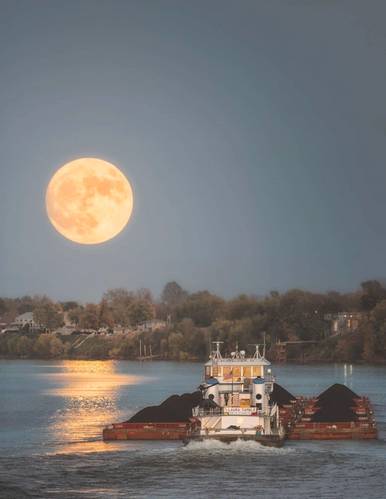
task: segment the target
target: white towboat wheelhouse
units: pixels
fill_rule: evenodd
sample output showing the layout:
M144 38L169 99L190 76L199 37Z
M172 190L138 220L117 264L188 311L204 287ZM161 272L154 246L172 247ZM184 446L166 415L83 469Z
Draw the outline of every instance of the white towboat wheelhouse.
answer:
M265 347L261 355L258 344L253 356L248 358L245 351L236 349L228 358L223 358L220 351L220 342L214 342L216 346L204 368L204 384L200 387L203 393L203 400L201 406L195 409L194 415L200 420L201 426L197 438L214 438L226 441L240 439L252 439L268 445L272 445L283 440L284 432L280 426L278 406L270 401L270 395L273 389L274 379L271 372L270 362L265 359Z

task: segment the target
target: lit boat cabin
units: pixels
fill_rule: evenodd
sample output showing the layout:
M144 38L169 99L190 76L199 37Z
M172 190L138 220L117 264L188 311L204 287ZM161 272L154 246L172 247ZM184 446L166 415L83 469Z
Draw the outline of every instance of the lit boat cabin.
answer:
M222 406L228 404L229 397L226 395L224 400L224 394L232 394L232 405L248 406L255 403L252 395L256 393L257 385L253 390L253 385L261 384L262 393L269 393L272 389L272 380L270 364L260 353L257 346L254 356L246 359L244 351L240 351L232 352L230 358L222 358L219 348L213 352L210 359L205 365L205 382L214 387L207 393L213 393L217 402ZM265 390L263 385L268 385Z
M242 383L246 380L251 380L258 377L265 378L265 367L271 365L259 351L259 345L256 345L256 350L253 356L249 358L246 357L246 353L244 350L232 352L230 358L222 358L219 347L221 342L214 342L218 348L212 354L209 361L205 365L205 381L211 378L216 378L219 383L226 383L230 381L234 383ZM270 374L270 368L267 373Z
M264 368L271 364L265 360L263 364L261 361L254 361L254 359L248 359L233 361L230 359L223 359L225 360L214 362L215 361L210 361L205 364L205 381L211 378L216 378L221 383L233 382L234 383L243 383L245 378L251 381L253 379L259 377L264 378L265 372Z

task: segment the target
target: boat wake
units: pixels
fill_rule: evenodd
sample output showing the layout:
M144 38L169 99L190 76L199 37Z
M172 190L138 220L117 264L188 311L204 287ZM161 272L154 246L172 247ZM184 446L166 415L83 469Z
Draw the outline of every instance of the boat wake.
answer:
M253 441L239 440L230 443L226 443L213 439L209 439L201 441L190 441L183 449L184 451L193 452L217 453L219 452L234 453L243 452L275 454L287 454L293 452L294 448L282 448L270 447L262 445L258 442Z

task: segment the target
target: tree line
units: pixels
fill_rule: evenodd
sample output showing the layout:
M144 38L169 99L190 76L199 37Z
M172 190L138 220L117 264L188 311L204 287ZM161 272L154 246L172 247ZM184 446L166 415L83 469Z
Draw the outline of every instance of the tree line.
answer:
M143 289L132 291L120 288L107 291L99 303L81 304L75 301L55 302L47 297L0 298L0 316L3 322L13 320L15 316L27 311L33 311L34 321L47 331L51 331L63 324L65 314L78 330L112 330L119 328L127 329L127 334L109 338L105 337L95 338L86 342L84 348L72 349L70 340L61 338L39 339L41 335L33 338L27 334L15 338L0 338L0 355L39 356L43 350L46 357L115 358L135 358L138 354L138 341L152 346L152 350L159 358L185 360L190 359L203 359L208 355L211 341L216 340L224 341L223 350L228 352L234 349L236 342L244 349L253 348L251 344L262 343L264 333L269 354L273 356L276 343L280 341L312 340L318 342L306 352L309 360L330 361L356 361L381 362L386 360L386 288L377 280L362 282L359 289L348 293L330 292L316 293L295 289L284 292L272 291L265 296L241 295L227 300L206 290L190 293L175 282L167 282L158 300L154 298L149 290ZM331 338L328 314L343 312L360 312L360 322L357 330L346 335ZM139 324L154 318L166 321L166 327L161 331L135 333L135 329Z

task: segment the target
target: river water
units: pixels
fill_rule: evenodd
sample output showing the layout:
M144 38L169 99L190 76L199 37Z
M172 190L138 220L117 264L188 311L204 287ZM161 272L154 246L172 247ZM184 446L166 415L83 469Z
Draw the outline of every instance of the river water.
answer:
M344 383L358 393L369 395L374 405L380 436L379 441L345 442L289 442L281 449L265 448L254 442L238 442L228 445L214 442L192 443L187 446L174 442L127 442L107 443L101 442L101 431L104 425L126 419L143 406L158 403L171 394L195 390L201 380L202 365L193 363L108 361L4 361L0 362L0 497L13 499L26 497L47 498L183 498L224 498L251 497L274 498L386 498L386 367L340 365L323 365L313 366L295 365L273 366L278 382L294 394L310 395L319 393L334 382Z

